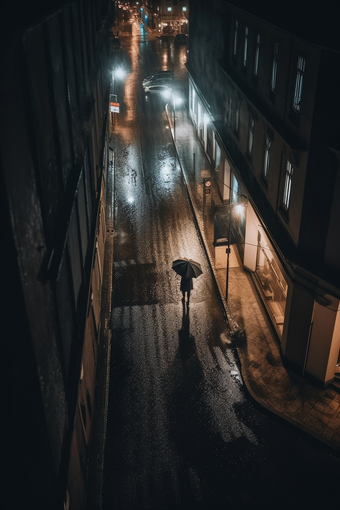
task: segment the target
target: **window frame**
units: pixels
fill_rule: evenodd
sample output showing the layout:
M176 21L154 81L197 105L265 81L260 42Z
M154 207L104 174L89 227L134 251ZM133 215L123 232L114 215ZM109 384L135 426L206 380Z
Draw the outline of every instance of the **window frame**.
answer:
M239 20L235 19L234 28L234 34L233 51L233 58L235 59L237 55L237 46L238 28L238 21Z
M248 134L247 152L249 157L252 158L253 152L254 139L255 119L253 113L250 113L249 117Z
M286 165L285 176L284 183L282 199L282 205L285 211L288 212L290 204L291 199L292 183L294 171L294 168L292 162L288 159L287 158Z
M248 45L248 37L249 33L248 26L245 26L244 40L244 44L243 61L243 66L246 67L247 63Z
M293 96L293 104L292 106L294 111L298 114L300 113L303 85L303 81L305 70L306 64L306 60L303 56L299 54L297 58L294 89Z
M268 135L267 133L265 136L264 157L262 171L262 176L265 181L268 182L270 163L270 155L271 151L272 141Z
M258 32L256 33L255 44L254 65L253 72L255 77L259 76L258 75L259 63L260 43L260 33Z
M273 49L272 68L271 73L271 77L270 88L272 93L275 93L276 89L277 75L278 62L278 58L279 44L276 42L274 42Z

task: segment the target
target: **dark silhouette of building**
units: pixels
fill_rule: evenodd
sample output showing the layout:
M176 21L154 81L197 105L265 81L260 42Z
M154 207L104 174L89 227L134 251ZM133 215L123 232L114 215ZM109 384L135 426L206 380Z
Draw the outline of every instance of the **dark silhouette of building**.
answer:
M241 264L251 275L275 328L285 361L302 374L323 385L329 384L339 372L340 328L340 173L339 169L340 127L339 73L340 63L338 19L336 8L327 2L316 6L297 1L292 8L283 2L275 2L271 5L245 1L201 0L190 2L188 69L190 77L189 104L190 114L209 159L220 191L219 203L215 203L217 217L231 218L231 241L238 250Z
M93 409L95 370L100 329L101 293L105 235L105 201L109 164L108 112L110 85L110 28L113 22L113 4L110 0L24 1L1 3L0 147L2 240L1 290L3 294L2 305L1 349L3 449L3 508L44 509L84 508L88 449Z

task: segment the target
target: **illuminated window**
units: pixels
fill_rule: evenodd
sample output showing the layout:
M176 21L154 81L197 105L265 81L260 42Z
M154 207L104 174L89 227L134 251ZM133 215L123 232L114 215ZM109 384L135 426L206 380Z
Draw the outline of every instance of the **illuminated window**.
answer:
M237 49L237 38L238 26L238 22L239 21L235 20L235 25L234 38L234 42L233 53L234 57L236 57Z
M244 46L243 64L245 67L247 62L247 58L248 40L248 27L245 27L245 31Z
M303 77L305 69L305 59L299 55L297 63L297 68L295 86L293 104L293 109L297 112L301 111L300 110L301 99L302 93Z
M254 75L256 75L257 77L258 71L259 58L260 44L260 34L257 34L256 39L255 55L254 62Z
M278 50L279 46L278 43L274 43L273 56L272 66L271 81L271 89L274 93L276 85L277 69Z
M170 12L172 9L171 7L168 7L167 10L168 11Z
M182 7L182 11L186 11L187 9L187 7Z
M293 173L293 167L290 161L287 161L285 179L283 197L283 203L284 207L288 210L290 202L291 194L292 179Z
M268 180L269 168L270 160L271 140L267 137L266 136L265 147L264 158L263 173L263 177L267 180Z

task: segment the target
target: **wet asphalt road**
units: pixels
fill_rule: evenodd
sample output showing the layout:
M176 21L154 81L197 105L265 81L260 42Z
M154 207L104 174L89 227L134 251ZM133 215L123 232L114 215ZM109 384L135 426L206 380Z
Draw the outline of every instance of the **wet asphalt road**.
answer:
M249 398L240 378L236 357L228 338L228 330L195 224L173 145L162 101L145 98L140 81L157 68L174 68L179 91L186 91L186 47L174 47L173 42L153 40L136 24L131 38L121 36L123 49L115 54L115 65L123 62L128 72L124 82L115 84L122 111L116 117L111 143L115 152L115 233L113 278L112 341L109 404L102 501L104 510L222 509L281 508L329 508L337 493L340 469L339 459L308 437L260 409ZM180 279L171 268L172 260L185 256L201 262L204 274L195 280L189 307L183 306L179 289Z

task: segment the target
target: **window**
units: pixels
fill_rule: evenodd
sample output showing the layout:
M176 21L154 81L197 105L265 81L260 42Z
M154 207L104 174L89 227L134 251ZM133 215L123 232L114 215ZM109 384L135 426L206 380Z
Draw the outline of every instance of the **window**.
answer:
M220 147L216 141L215 139L215 170L218 177L219 177L220 173L221 165L221 151Z
M248 40L248 27L245 27L245 31L244 46L243 63L244 67L246 67L247 59Z
M300 112L300 108L302 92L303 78L305 67L305 60L303 57L299 56L297 62L297 69L295 85L294 94L293 104L293 108L296 112Z
M274 92L275 92L276 84L277 72L277 68L278 50L279 46L278 43L274 43L273 56L272 66L271 81L271 91Z
M260 43L260 34L257 34L256 39L255 55L254 62L254 75L257 76L258 72L259 59Z
M251 116L249 120L248 140L248 153L251 157L253 148L254 131L254 127L255 121L253 116Z
M293 173L293 167L290 161L287 161L285 179L283 197L283 204L286 210L288 210L290 202L291 194L292 179Z
M233 56L236 57L237 49L237 38L238 26L238 22L239 21L235 20L235 24L234 39Z
M270 158L271 140L266 135L265 146L264 158L263 171L263 176L265 180L268 180L269 170Z
M238 133L239 131L240 112L240 101L236 101L235 118L235 124L234 129L235 127L235 132Z
M232 111L233 107L232 98L230 97L229 96L228 103L227 109L228 107L227 116L227 121L229 125L231 124L232 116Z
M232 188L231 203L233 204L238 202L239 192L239 184L234 174L232 174Z

